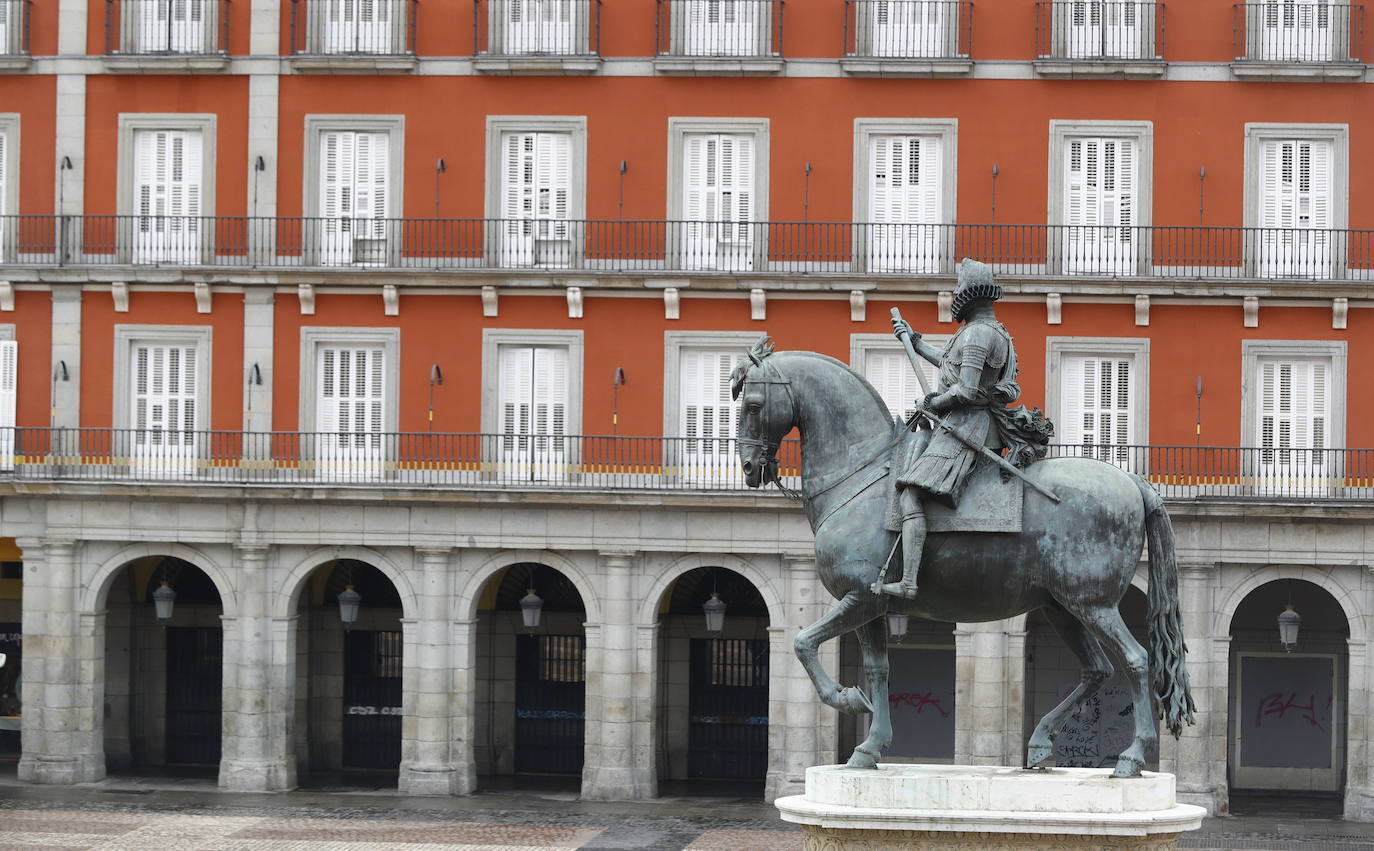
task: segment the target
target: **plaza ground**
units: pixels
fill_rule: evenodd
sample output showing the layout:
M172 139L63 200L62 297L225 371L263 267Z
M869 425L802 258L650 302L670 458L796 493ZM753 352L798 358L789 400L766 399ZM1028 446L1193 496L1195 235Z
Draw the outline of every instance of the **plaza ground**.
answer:
M217 791L211 779L118 777L71 787L42 787L18 783L8 771L0 777L0 851L24 849L222 849L226 851L310 851L333 848L420 851L438 849L513 851L520 849L645 849L649 851L801 851L801 831L781 822L772 806L752 795L684 796L629 803L580 802L575 790L521 788L447 798L404 796L349 778L349 784L278 794L236 794ZM1315 799L1240 798L1235 802L1239 815L1207 819L1202 830L1184 837L1179 847L1218 849L1374 849L1374 825L1340 820L1338 801Z

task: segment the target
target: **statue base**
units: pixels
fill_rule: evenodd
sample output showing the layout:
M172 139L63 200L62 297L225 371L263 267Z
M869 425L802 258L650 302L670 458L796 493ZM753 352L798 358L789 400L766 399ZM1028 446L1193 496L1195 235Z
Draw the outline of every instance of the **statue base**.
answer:
M1136 779L1112 779L1110 769L1062 769L1030 770L1003 767L914 764L880 764L877 770L850 769L843 766L815 766L806 771L806 794L778 799L775 803L783 820L803 825L806 851L826 851L913 848L931 851L1029 849L1172 849L1182 832L1200 828L1205 809L1176 801L1174 775L1148 772Z

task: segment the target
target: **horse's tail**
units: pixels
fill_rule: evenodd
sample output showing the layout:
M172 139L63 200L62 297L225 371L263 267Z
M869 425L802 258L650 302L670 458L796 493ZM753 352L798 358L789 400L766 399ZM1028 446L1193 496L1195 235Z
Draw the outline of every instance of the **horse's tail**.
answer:
M1135 476L1145 504L1149 565L1148 588L1148 614L1152 694L1156 716L1163 718L1170 732L1177 738L1184 723L1193 724L1195 707L1190 691L1186 660L1187 648L1184 640L1182 620L1178 602L1178 569L1173 528L1162 499L1145 479Z

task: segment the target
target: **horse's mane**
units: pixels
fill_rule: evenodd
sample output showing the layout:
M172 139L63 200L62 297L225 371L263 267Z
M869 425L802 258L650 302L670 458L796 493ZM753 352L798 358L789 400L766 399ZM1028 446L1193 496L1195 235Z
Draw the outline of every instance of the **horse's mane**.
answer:
M847 364L833 357L821 353L801 350L789 350L778 353L780 356L819 360L837 367L853 376L861 387L866 391L877 406L890 420L892 415L882 397L869 381ZM755 366L775 354L774 343L768 335L763 335L749 350L748 359L736 366L730 375L732 399L737 399L741 391L748 372Z

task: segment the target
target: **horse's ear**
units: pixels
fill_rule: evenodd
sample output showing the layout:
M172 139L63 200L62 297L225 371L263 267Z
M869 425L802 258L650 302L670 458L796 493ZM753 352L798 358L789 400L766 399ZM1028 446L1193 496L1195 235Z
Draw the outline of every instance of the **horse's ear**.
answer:
M775 347L773 341L766 333L757 340L748 353L749 358L755 365L759 365L763 359L774 353Z
M731 393L731 401L737 401L742 391L745 376L749 368L742 362L733 369L730 377Z

